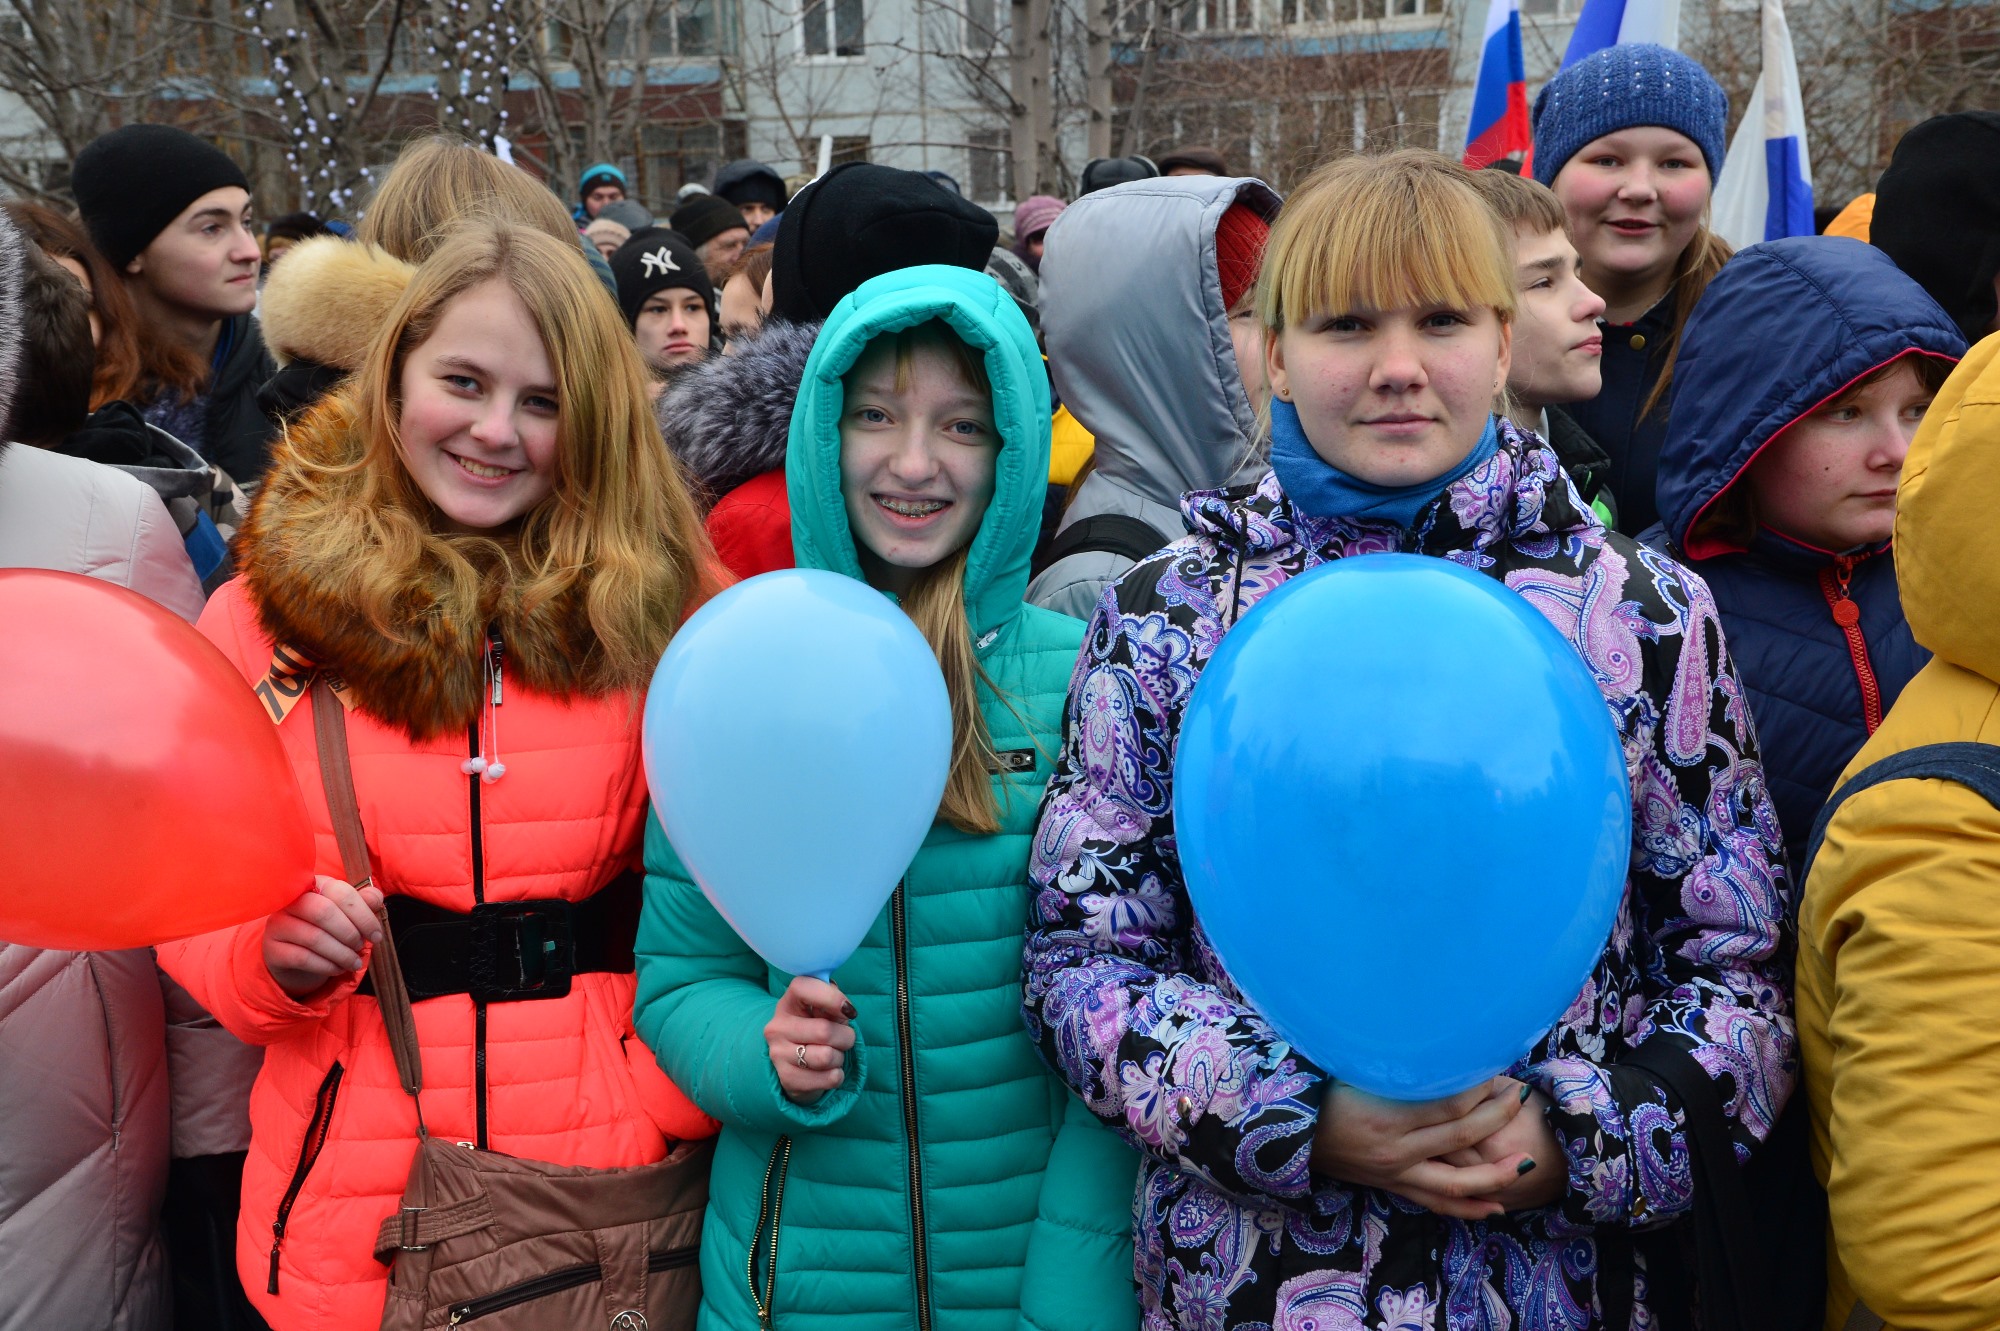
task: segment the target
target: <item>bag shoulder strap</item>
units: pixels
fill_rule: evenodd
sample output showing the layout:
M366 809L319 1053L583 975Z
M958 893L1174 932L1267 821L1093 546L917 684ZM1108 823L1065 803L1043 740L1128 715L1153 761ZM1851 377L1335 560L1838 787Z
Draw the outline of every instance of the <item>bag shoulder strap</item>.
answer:
M1033 573L1038 574L1057 562L1072 555L1088 552L1110 553L1137 563L1172 542L1150 524L1139 518L1125 514L1101 513L1086 518L1060 531L1034 564Z
M1695 1259L1704 1325L1712 1331L1756 1331L1776 1324L1768 1303L1768 1262L1764 1244L1755 1227L1749 1195L1735 1154L1724 1106L1709 1075L1687 1050L1656 1037L1631 1050L1620 1061L1622 1066L1640 1069L1660 1082L1680 1104L1689 1143L1694 1192Z
M347 878L357 888L371 884L372 871L354 785L345 722L345 711L323 673L316 675L311 686L317 753L330 816ZM422 1069L413 1011L385 910L376 910L383 938L371 948L369 971L403 1089L416 1100L422 1087ZM419 1132L424 1133L419 1105Z
M1805 883L1832 819L1844 802L1864 790L1889 781L1911 779L1940 779L1962 784L2000 808L2000 745L1966 741L1923 745L1895 753L1868 766L1836 790L1816 817L1799 875L1799 884Z

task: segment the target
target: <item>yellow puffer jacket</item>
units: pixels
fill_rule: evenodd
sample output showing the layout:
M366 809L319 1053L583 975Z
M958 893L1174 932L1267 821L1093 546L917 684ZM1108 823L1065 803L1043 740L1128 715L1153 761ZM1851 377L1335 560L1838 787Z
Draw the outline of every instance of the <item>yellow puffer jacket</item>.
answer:
M1813 1120L1815 1166L1830 1195L1832 1237L1827 1328L1841 1328L1858 1297L1896 1331L1963 1331L2000 1326L2000 917L2000 811L1963 785L1937 780L1900 780L1874 786L1848 800L1833 819L1802 897L1796 1012ZM1914 679L1841 780L1894 753L1935 742L2000 742L2000 530L2000 335L1981 342L1953 373L1914 441L1901 479L1894 545L1904 610L1915 637L1936 656Z
M1055 411L1052 422L1052 442L1049 484L1066 487L1072 485L1084 466L1092 458L1096 439L1069 410L1064 404Z

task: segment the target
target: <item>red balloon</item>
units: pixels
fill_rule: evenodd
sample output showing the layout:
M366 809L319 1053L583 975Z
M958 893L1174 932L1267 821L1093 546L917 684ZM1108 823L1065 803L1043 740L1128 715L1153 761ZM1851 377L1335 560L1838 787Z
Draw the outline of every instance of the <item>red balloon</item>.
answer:
M120 949L154 944L259 919L291 902L313 885L313 840L303 801L275 727L238 670L191 625L137 593L98 580L43 570L0 569L0 894L0 941L60 949Z

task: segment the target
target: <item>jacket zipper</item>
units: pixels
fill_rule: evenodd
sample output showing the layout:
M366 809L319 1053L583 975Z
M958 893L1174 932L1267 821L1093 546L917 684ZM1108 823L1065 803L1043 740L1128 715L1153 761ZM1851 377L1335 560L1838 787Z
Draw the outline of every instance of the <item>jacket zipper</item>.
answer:
M783 1196L791 1151L790 1136L780 1136L773 1146L763 1182L759 1211L749 1247L747 1270L749 1289L761 1331L772 1331L775 1315L775 1286L778 1256L778 1239ZM770 1223L766 1280L761 1295L758 1286L757 1260L759 1247L763 1240L767 1216Z
M112 1027L113 1005L105 990L103 978L98 969L98 963L94 953L84 952L77 954L89 977L97 997L99 1017L103 1025L107 1050L115 1050L120 1044ZM110 1081L111 1100L110 1123L112 1131L112 1148L114 1152L121 1150L124 1119L124 1083L114 1068Z
M488 1149L487 1003L475 1001L474 1093L475 1097L475 1145L482 1150ZM484 861L481 774L469 774L471 850L474 904L484 904ZM497 632L489 630L487 646L494 654L495 673L491 697L493 707L500 705L501 695L502 642ZM469 745L472 757L483 757L479 720L476 714L469 728Z
M1822 568L1819 579L1822 592L1829 606L1831 617L1844 634L1862 699L1866 731L1870 736L1877 730L1883 718L1881 692L1869 655L1866 641L1860 626L1860 608L1849 596L1849 584L1858 559L1841 555L1833 566Z
M931 1331L931 1310L915 1068L908 966L906 883L899 883L892 898L892 928L896 991L896 1014L906 1146L918 1331Z
M487 1004L475 1000L474 1093L475 1097L476 1145L481 1149L488 1148L487 1101ZM475 773L469 775L470 829L473 895L476 904L484 902L484 861L482 815L481 776ZM480 740L477 720L469 726L469 749L472 757L480 757Z
M448 1325L455 1326L536 1299L602 1279L602 1264L590 1263L562 1269L451 1306ZM654 1274L694 1264L698 1256L698 1247L691 1246L649 1253L647 1263L648 1274Z
M336 1060L329 1069L316 1093L313 1111L306 1128L293 1174L277 1208L273 1225L274 1241L270 1251L267 1292L274 1296L278 1294L279 1255L289 1218L304 1183L323 1148L329 1132L331 1116L344 1073L343 1065Z

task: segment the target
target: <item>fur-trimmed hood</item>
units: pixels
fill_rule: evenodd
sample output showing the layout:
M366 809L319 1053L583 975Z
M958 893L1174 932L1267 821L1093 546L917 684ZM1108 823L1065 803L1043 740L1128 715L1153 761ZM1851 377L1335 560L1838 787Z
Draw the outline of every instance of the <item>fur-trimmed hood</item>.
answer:
M494 542L426 533L419 559L390 591L390 610L377 623L360 602L362 587L383 575L385 556L362 507L360 461L365 446L355 403L338 392L287 430L235 546L235 555L267 634L340 675L358 707L422 741L474 723L483 699L483 655L489 626L502 639L507 675L529 688L563 698L642 688L644 681L614 679L588 616L586 579L532 606L524 602L520 580ZM456 575L471 579L477 597L460 590Z
M680 376L658 404L658 420L670 449L689 471L705 508L752 477L784 466L791 414L820 325L773 321L754 337L737 343L731 354L711 359Z
M328 235L305 241L288 251L266 281L260 308L264 340L280 368L304 360L350 373L360 368L371 344L416 272L414 266L376 247Z

